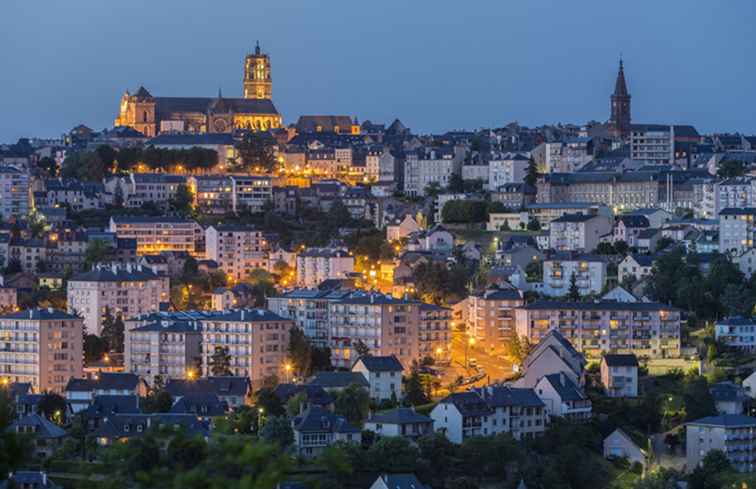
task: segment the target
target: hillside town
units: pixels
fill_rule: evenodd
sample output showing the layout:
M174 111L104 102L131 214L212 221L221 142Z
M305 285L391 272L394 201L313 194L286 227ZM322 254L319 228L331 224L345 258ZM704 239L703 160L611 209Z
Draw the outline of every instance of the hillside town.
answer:
M616 82L596 95L609 100L604 120L527 127L514 122L495 127L419 135L399 120L369 121L350 114L302 115L286 121L274 106L270 54L258 43L244 59L243 98L155 96L147 86L134 87L112 101L114 125L100 131L81 123L54 140L30 136L0 146L0 407L2 488L116 488L209 487L394 489L687 488L753 487L756 481L756 263L756 135L699 132L694 126L633 119L631 108L632 67L621 60L606 67Z

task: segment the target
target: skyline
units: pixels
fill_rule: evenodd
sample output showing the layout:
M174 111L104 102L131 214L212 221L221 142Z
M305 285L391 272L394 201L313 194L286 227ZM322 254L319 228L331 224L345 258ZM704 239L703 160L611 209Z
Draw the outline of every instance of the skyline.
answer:
M515 121L528 126L607 120L619 55L623 56L629 91L633 98L633 123L690 123L702 131L756 133L756 117L746 108L753 104L754 69L742 63L756 36L748 24L756 8L749 3L729 10L707 5L694 11L680 10L681 2L640 2L619 19L616 8L591 0L580 9L545 0L519 5L489 5L470 13L449 2L435 3L433 12L416 5L370 12L346 2L334 2L325 7L306 4L250 6L239 1L220 9L197 2L164 2L145 13L146 0L123 5L101 5L93 1L79 2L75 8L58 5L2 5L0 15L0 55L12 76L0 79L0 104L6 115L0 127L0 142L12 142L23 136L57 137L81 122L97 130L112 126L120 94L143 85L156 96L215 96L221 88L225 96L241 96L242 60L258 40L272 60L273 100L287 125L305 114L344 114L387 124L397 117L417 133L499 126ZM33 37L27 34L30 24L39 28ZM249 28L258 19L265 19L261 25Z

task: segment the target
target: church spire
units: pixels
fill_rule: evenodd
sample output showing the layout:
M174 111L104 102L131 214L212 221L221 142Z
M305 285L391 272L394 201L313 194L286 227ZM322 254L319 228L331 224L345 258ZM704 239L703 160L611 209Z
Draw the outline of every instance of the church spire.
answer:
M261 51L259 43L259 40L256 41L255 53L256 55L260 55Z
M615 84L614 96L627 96L628 94L624 73L624 66L622 57L620 55L619 64L619 68Z

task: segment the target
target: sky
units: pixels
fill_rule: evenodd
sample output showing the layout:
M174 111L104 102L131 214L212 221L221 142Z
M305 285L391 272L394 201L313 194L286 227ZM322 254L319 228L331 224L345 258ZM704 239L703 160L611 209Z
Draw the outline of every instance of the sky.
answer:
M0 15L0 142L13 142L20 137L57 137L81 122L97 130L112 126L122 92L143 85L155 96L214 96L221 88L225 96L241 96L243 59L257 41L272 58L273 100L287 125L303 114L344 114L387 124L397 117L416 133L501 126L513 121L526 125L606 120L620 52L624 58L634 123L691 123L701 131L756 133L756 26L756 3L752 0L709 1L657 0L610 1L606 0L386 0L379 2L328 0L127 0L1 0Z

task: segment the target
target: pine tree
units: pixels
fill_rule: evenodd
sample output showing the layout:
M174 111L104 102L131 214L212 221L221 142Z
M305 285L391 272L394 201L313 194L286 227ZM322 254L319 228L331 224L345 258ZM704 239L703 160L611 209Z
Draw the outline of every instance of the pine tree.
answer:
M524 180L526 184L532 187L536 187L538 176L538 171L537 166L534 159L531 157L529 161L526 175Z
M213 376L231 376L231 371L230 366L231 360L228 348L222 347L216 347L214 352L210 360L210 371Z
M570 278L570 285L568 294L568 298L572 301L576 302L580 300L581 296L579 289L577 285L577 281L575 273L573 272Z

